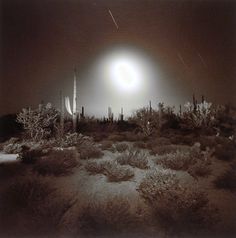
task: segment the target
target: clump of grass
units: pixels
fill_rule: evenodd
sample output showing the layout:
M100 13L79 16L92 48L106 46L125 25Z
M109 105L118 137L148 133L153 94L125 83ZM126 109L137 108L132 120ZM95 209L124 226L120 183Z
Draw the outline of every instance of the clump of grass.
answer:
M207 161L197 161L194 165L189 167L187 171L190 175L196 179L199 177L206 177L210 175L211 173L211 168L209 166L209 162Z
M116 160L119 164L124 165L129 165L133 167L136 167L142 169L147 169L149 168L148 163L147 155L146 153L139 150L130 150L123 153L119 156L118 156Z
M195 233L203 229L208 229L217 219L216 215L217 210L210 207L208 199L205 194L194 187L189 187L181 185L180 182L175 173L165 170L155 170L148 174L141 182L137 190L141 196L145 199L152 209L156 220L165 230L167 232L171 234L179 235L186 232Z
M103 163L99 163L95 161L88 161L88 162L85 166L86 170L91 174L93 175L98 174L104 174L105 169Z
M120 154L121 153L125 151L129 148L128 144L124 143L119 143L115 145L116 152L117 150Z
M108 181L113 182L127 181L134 176L134 172L130 169L120 165L114 162L106 161L98 163L93 161L94 162L88 162L86 166L85 167L87 171L91 174L103 174L107 176L108 180Z
M231 168L222 174L214 180L214 184L216 188L221 189L223 189L228 190L232 192L236 191L236 166L232 166Z
M98 147L94 146L90 146L92 147L85 147L81 148L78 150L80 154L80 159L85 160L85 159L96 158L100 158L104 155L102 151Z
M133 229L137 226L136 219L135 215L132 213L131 208L129 201L125 198L121 196L115 196L107 198L108 200L100 202L89 202L86 206L82 207L79 213L78 221L79 229L79 233L99 236L104 234L121 233Z
M109 163L105 164L105 174L110 182L114 182L127 181L134 177L134 172L130 169L123 166L121 166L116 163Z
M33 169L42 175L49 175L60 176L67 175L72 173L74 168L80 165L79 160L77 154L75 150L61 150L59 151L52 151L49 155L38 160Z

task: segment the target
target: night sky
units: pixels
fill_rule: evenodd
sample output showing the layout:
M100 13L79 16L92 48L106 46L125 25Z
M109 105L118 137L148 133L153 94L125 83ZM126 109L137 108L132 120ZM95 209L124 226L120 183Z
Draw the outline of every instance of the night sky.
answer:
M145 106L151 98L154 108L158 101L163 101L170 105L177 105L191 99L193 91L200 98L203 93L209 101L222 104L230 102L236 105L236 1L189 1L127 0L62 0L42 0L38 1L26 0L2 0L1 5L1 23L0 42L1 83L0 114L14 113L24 107L37 105L40 101L51 102L58 106L59 100L59 91L63 90L64 95L72 96L73 69L76 65L79 80L78 84L79 100L80 106L84 105L87 113L98 115L105 114L108 106L112 106L117 114L122 105L127 112L132 108ZM99 76L99 64L108 53L120 50L135 53L149 62L156 71L156 77L146 81L147 89L140 97L134 94L131 98L127 95L115 97L111 88L107 88L99 80L103 77L102 72ZM119 27L117 29L107 9L110 9Z

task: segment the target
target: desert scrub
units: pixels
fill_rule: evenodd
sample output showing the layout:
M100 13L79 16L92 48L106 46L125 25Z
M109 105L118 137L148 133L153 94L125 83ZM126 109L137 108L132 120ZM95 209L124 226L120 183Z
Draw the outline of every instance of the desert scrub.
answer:
M129 148L128 144L124 143L119 143L115 145L115 148L117 152L121 153L125 151Z
M127 181L134 177L134 173L131 169L124 167L126 166L121 166L118 164L114 162L113 163L109 162L105 162L104 164L103 162L104 170L104 174L107 176L108 180L108 181L113 182Z
M103 174L107 176L109 182L114 182L127 181L133 177L134 176L134 172L130 169L120 165L115 162L106 161L98 163L99 162L91 161L92 162L89 161L85 166L86 170L91 174Z
M148 163L147 155L145 152L138 150L134 150L130 149L130 150L125 152L118 156L116 160L119 164L124 165L129 165L133 167L136 167L142 169L147 169L149 168Z
M38 162L34 165L33 170L38 172L39 174L44 175L64 176L72 173L74 168L80 165L79 159L76 151L75 150L71 150L63 149L65 150L51 151L51 153L47 156L43 157L37 161Z
M175 153L171 153L163 155L158 158L157 157L156 163L161 165L165 168L167 168L175 170L179 170L188 171L193 177L200 176L205 176L209 174L210 173L210 169L209 168L210 162L208 158L208 154L206 153L202 153L198 147L193 146L187 151L178 151L178 149Z
M68 194L63 191L63 194L58 193L58 191L52 184L53 182L50 177L36 176L33 173L28 176L21 176L18 180L13 182L5 191L3 196L1 196L0 207L0 220L1 218L0 230L4 232L5 231L13 237L47 237L58 232L58 229L64 225L63 216L77 200L69 194ZM14 228L12 228L12 223L14 224Z
M83 146L78 149L78 151L80 155L80 159L84 160L85 159L96 158L100 158L104 155L100 148L96 147L98 146L92 145L91 147L89 146Z
M133 229L137 226L136 221L136 216L132 213L129 201L125 198L121 196L115 196L113 197L109 197L107 200L99 202L91 202L86 205L80 209L79 214L78 220L79 232L81 234L99 235L111 233L113 232L120 233Z
M170 153L174 153L179 150L180 151L185 151L189 149L189 146L179 145L158 145L154 143L151 142L150 144L148 143L147 147L150 151L150 154L155 155L162 155Z
M105 172L105 168L103 163L99 163L95 161L88 161L86 165L85 164L85 168L90 174L94 175L95 174L104 174Z
M153 209L154 216L156 220L164 229L168 233L177 235L187 232L191 232L195 233L203 229L207 229L218 220L216 215L217 210L210 207L208 199L206 195L193 186L189 187L181 185L180 182L175 173L167 170L155 170L146 175L146 176L141 182L137 190L139 193Z

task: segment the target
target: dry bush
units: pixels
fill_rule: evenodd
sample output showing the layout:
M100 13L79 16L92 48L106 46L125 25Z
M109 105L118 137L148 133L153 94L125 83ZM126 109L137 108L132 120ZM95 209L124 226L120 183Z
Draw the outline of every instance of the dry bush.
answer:
M155 145L148 145L148 149L151 149L150 154L154 155L159 154L157 155L162 155L170 153L175 153L177 151L185 151L189 148L188 146L176 145L165 145L161 146L157 145L153 144Z
M181 185L175 173L165 170L155 170L150 173L143 179L138 188L140 194L152 208L156 220L168 233L178 235L187 232L191 232L195 233L203 229L207 229L217 221L215 214L217 210L210 207L207 196L202 192L197 190L194 186L188 187Z
M105 168L104 172L108 179L108 181L113 182L127 181L134 177L134 172L130 169L123 166L121 166L116 163L108 163L110 162L103 164L104 168Z
M191 147L189 151L184 151L186 152L180 151L175 152L177 153L172 153L160 156L157 160L156 162L161 165L165 168L176 170L181 170L186 171L195 178L199 177L197 176L201 176L203 177L209 175L211 171L209 167L210 163L210 162L207 157L207 155L202 154L202 152L196 147Z
M78 217L79 233L82 234L99 236L103 234L121 233L135 228L137 226L136 219L135 215L131 213L130 204L128 200L121 196L110 197L107 201L99 202L89 202L86 206L82 207Z
M119 143L115 145L116 152L117 151L120 153L125 151L129 148L128 144L124 143Z
M104 155L100 148L98 148L98 147L94 145L90 147L88 146L84 146L78 149L78 150L80 154L80 159L84 160L85 159L96 158L100 158Z
M121 166L115 162L106 161L98 163L93 161L94 162L88 162L86 166L85 167L87 171L91 174L103 174L107 176L108 180L108 181L113 182L127 181L134 176L134 172L130 169L123 166Z
M47 178L40 176L35 176L35 174L30 174L30 176L23 176L13 182L4 192L0 199L0 218L2 222L0 224L1 235L5 233L9 235L9 237L53 237L50 235L57 233L59 227L63 222L63 216L74 203L74 199L64 194L57 194L57 189L52 184L51 178Z
M119 156L118 156L116 160L119 164L124 165L129 165L133 167L136 167L142 169L147 169L149 168L148 163L147 155L145 152L138 150L131 150L130 148L130 150L123 153Z
M70 150L62 150L58 151L52 151L49 155L38 160L33 169L42 175L47 175L62 176L67 175L72 173L74 168L80 165L76 151Z
M190 175L196 179L198 179L198 177L208 177L211 173L212 172L210 167L208 166L210 165L208 161L197 161L194 165L190 166L187 171Z
M23 176L20 177L11 184L4 193L3 204L7 204L8 208L13 209L11 210L19 209L23 209L31 207L32 208L34 207L35 203L39 202L43 202L51 193L55 191L55 187L54 189L50 184L49 181L44 179L41 176L29 175L27 177Z
M86 165L85 166L86 170L91 174L93 175L96 174L104 174L104 170L105 171L103 163L99 163L95 161L88 161Z
M214 180L214 184L216 188L221 189L229 190L233 192L236 191L236 166L232 166L231 168L222 174Z

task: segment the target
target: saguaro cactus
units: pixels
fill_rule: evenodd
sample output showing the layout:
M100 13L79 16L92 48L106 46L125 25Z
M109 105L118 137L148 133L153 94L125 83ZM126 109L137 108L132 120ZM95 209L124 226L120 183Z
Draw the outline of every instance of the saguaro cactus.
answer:
M73 94L72 109L71 111L71 106L69 96L65 97L65 104L67 111L71 116L72 114L73 124L73 130L76 131L77 127L78 114L77 105L77 77L76 68L74 71L74 81Z

